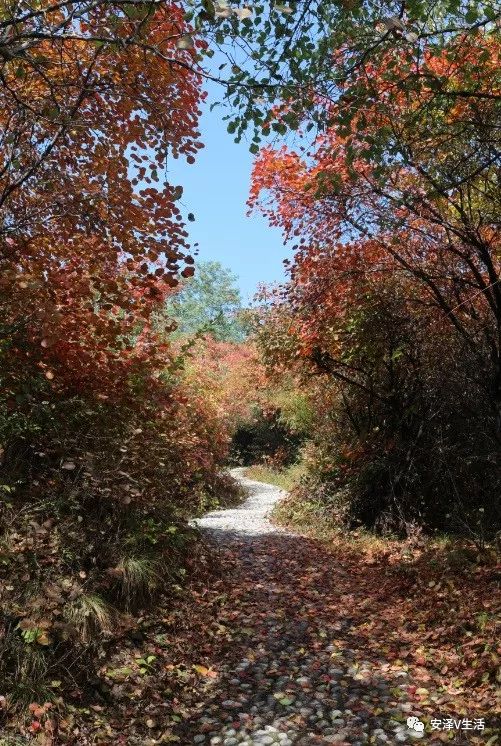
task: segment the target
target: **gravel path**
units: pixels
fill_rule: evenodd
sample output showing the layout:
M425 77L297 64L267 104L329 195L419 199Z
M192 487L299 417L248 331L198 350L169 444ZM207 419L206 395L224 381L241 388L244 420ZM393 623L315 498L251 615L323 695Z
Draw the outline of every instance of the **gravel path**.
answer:
M237 508L214 511L196 522L230 559L233 587L227 606L233 610L230 623L235 636L230 653L219 667L216 680L208 679L197 709L179 731L181 744L252 745L312 746L316 744L390 744L411 743L424 734L407 727L407 717L415 712L407 700L405 688L409 683L404 665L393 665L383 658L364 660L363 640L349 634L352 623L350 608L360 608L365 601L364 592L318 543L280 529L270 523L268 516L273 507L286 494L276 487L246 479L241 468L231 472L249 493L248 499Z
M271 523L268 518L276 503L287 495L284 491L272 485L248 479L244 476L245 467L233 468L230 473L244 488L248 494L248 498L241 504L235 508L212 511L194 522L198 526L216 533L222 532L221 540L227 539L228 534L238 535L243 538L248 537L250 538L272 533L285 533L281 529Z

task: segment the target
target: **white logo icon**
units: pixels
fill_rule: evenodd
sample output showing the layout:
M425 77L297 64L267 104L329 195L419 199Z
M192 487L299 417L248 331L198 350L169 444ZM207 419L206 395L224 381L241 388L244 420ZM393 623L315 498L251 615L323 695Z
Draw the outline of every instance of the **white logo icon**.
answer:
M412 716L407 718L407 726L415 731L420 733L424 732L424 723L421 721L415 716Z

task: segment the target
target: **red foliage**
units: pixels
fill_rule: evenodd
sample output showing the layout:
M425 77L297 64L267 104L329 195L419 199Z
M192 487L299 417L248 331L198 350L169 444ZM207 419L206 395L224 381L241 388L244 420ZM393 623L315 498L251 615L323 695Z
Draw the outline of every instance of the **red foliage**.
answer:
M489 144L495 115L494 104L487 96L499 56L499 43L479 33L475 38L457 38L441 53L427 52L423 61L408 61L400 49L388 54L368 69L370 84L364 107L351 106L348 94L328 106L334 124L316 137L308 153L265 147L255 163L249 205L260 209L290 240L299 239L287 294L293 313L303 318L292 322L292 331L300 337L307 355L318 342L339 352L339 329L360 298L386 275L401 275L411 280L411 302L439 309L445 322L476 346L481 356L488 347L490 359L496 360L493 385L498 408L501 404L501 357L495 329L501 329L501 291L499 285L499 234L495 229L492 163L489 159ZM445 82L458 96L441 100L436 89ZM474 151L470 148L483 131L487 140ZM418 80L420 88L409 89L410 79ZM461 96L462 89L475 90L475 95ZM476 64L481 52L484 65ZM384 74L390 66L393 74Z
M200 145L197 129L200 79L192 69L194 50L177 49L178 38L187 30L181 6L174 2L160 5L144 19L133 18L133 10L97 3L89 8L78 33L57 36L57 26L67 20L63 6L54 6L43 15L43 23L56 37L48 39L31 39L33 29L28 18L17 30L29 37L33 56L20 56L4 65L0 90L2 137L0 180L0 205L4 215L1 232L2 310L7 332L17 338L11 349L15 365L24 365L28 358L38 362L50 380L74 391L89 389L105 394L143 366L153 369L165 356L165 348L151 333L146 320L176 281L184 259L191 263L182 217L176 202L183 190L163 179L168 157L183 156L191 163ZM111 39L109 43L95 41L101 37Z

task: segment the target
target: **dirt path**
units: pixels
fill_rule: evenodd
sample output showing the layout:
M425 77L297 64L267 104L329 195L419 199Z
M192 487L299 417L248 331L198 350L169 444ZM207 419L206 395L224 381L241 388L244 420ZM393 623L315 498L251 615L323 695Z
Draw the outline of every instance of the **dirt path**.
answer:
M410 684L406 667L368 654L367 641L359 633L352 635L352 608L363 609L366 597L363 582L342 567L317 543L279 529L268 520L268 513L285 494L275 487L246 479L239 469L232 473L251 494L239 508L212 512L198 521L198 525L231 557L234 577L229 606L234 611L235 641L232 651L217 672L217 678L209 679L197 712L181 730L183 742L233 746L237 744L296 744L300 745L319 744L409 743L423 737L423 732L407 727L407 718L419 709L407 701L404 688Z

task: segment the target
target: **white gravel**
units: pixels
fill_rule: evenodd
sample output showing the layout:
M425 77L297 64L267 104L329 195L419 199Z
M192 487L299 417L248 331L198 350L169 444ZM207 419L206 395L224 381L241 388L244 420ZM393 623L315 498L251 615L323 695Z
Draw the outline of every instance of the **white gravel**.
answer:
M195 526L215 532L226 532L236 534L243 538L273 533L287 533L283 530L272 524L268 518L277 502L286 497L286 492L272 485L248 479L244 475L245 467L231 469L230 474L239 482L249 495L247 499L237 507L211 511L201 518L193 521Z

